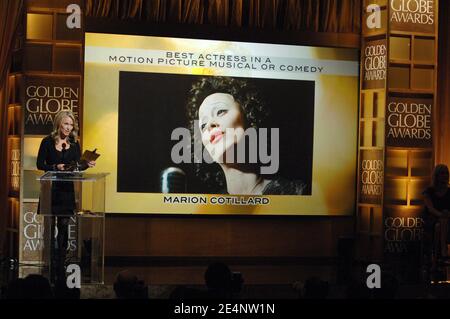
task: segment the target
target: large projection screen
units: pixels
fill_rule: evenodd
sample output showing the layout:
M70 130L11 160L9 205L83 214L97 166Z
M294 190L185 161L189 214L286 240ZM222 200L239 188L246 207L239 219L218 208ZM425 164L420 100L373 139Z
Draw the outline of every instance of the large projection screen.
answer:
M85 52L83 128L83 149L97 149L101 156L92 172L108 172L106 187L106 211L110 213L283 215L353 215L355 207L356 186L358 95L358 51L354 49L330 48L230 41L93 33L85 33Z

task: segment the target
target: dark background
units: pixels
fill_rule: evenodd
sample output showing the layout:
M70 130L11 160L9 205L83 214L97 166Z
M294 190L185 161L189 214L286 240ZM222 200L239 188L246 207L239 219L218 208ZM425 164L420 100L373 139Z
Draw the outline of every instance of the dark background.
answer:
M187 127L186 106L191 85L200 78L196 75L189 75L131 72L121 71L119 82L118 169L117 192L159 193L160 174L163 169L173 166L181 167L187 173L188 193L211 193L211 189L205 189L194 173L194 164L173 164L170 156L172 147L179 141L171 141L171 132L178 127ZM279 174L290 179L300 179L310 185L304 194L311 194L312 159L314 112L314 81L243 78L253 82L262 94L272 112L272 127L280 127L280 159Z

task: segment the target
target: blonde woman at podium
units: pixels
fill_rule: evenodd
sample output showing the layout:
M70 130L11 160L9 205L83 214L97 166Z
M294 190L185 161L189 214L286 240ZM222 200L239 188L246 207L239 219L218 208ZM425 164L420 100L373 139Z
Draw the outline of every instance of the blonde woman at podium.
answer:
M62 111L57 114L55 118L52 132L42 140L39 148L36 165L39 170L48 171L62 171L71 170L75 164L78 168L81 155L81 149L78 140L78 124L73 113L69 111ZM53 267L58 270L52 272L58 277L54 279L61 279L65 276L64 265L66 255L68 236L68 223L76 208L75 199L74 186L72 182L58 182L52 183L51 196L51 214L54 215L57 221L52 227L52 239L55 224L58 228L58 234L56 239L52 243L51 255ZM95 161L82 164L81 169L95 166ZM40 207L38 207L38 214L40 211Z

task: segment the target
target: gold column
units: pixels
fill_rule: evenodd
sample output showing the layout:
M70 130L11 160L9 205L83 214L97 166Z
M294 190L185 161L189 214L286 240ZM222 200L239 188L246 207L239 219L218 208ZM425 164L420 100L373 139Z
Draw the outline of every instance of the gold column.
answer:
M420 279L420 243L423 231L423 220L421 214L423 210L422 191L429 185L433 162L433 126L436 95L438 0L417 1L413 0L365 0L363 8L362 35L360 121L358 212L357 234L360 240L358 255L361 260L369 262L384 262L385 266L401 277L400 281L415 281ZM378 186L370 188L370 184Z

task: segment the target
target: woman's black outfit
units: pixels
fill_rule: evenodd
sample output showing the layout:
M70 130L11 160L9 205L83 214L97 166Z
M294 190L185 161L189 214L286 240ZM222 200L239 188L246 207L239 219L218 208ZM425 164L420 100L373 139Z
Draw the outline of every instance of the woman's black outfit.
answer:
M51 241L51 280L64 280L65 276L65 271L64 266L68 245L68 225L70 220L70 216L73 216L76 208L74 186L73 182L52 182L51 193L51 214L58 216L52 219L51 232L51 238L54 238L55 225L58 230L57 238ZM36 165L39 170L50 171L57 171L57 164L64 164L68 165L79 161L81 156L81 151L79 143L73 141L61 151L56 150L54 139L49 135L42 140L39 150ZM67 215L67 217L61 216L62 215ZM40 209L38 206L38 214Z
M37 167L39 170L50 171L57 171L57 164L64 164L68 165L79 161L81 156L81 150L78 142L74 143L70 143L70 147L66 147L66 150L59 151L56 149L54 140L51 136L47 136L42 141L39 150L37 160ZM57 215L72 215L75 208L74 186L72 182L58 182L52 184L52 214Z
M431 266L433 251L438 259L441 254L441 245L446 244L440 242L440 237L437 243L435 241L435 225L439 222L439 218L433 214L426 208L425 209L424 214L422 214L424 222L424 229L423 240L424 247L423 254L425 262L428 267ZM447 189L446 193L442 196L437 196L435 187L428 187L422 194L426 196L431 200L434 208L440 211L446 210L450 210L450 189ZM447 243L450 243L450 231L447 234Z
M429 197L432 203L434 208L439 211L447 210L450 211L450 188L447 188L446 193L442 196L437 196L436 191L434 187L429 187L422 193ZM435 225L438 221L438 217L430 213L426 208L424 218L425 226L425 230L433 233ZM447 236L449 237L450 231ZM449 241L449 238L447 240Z

